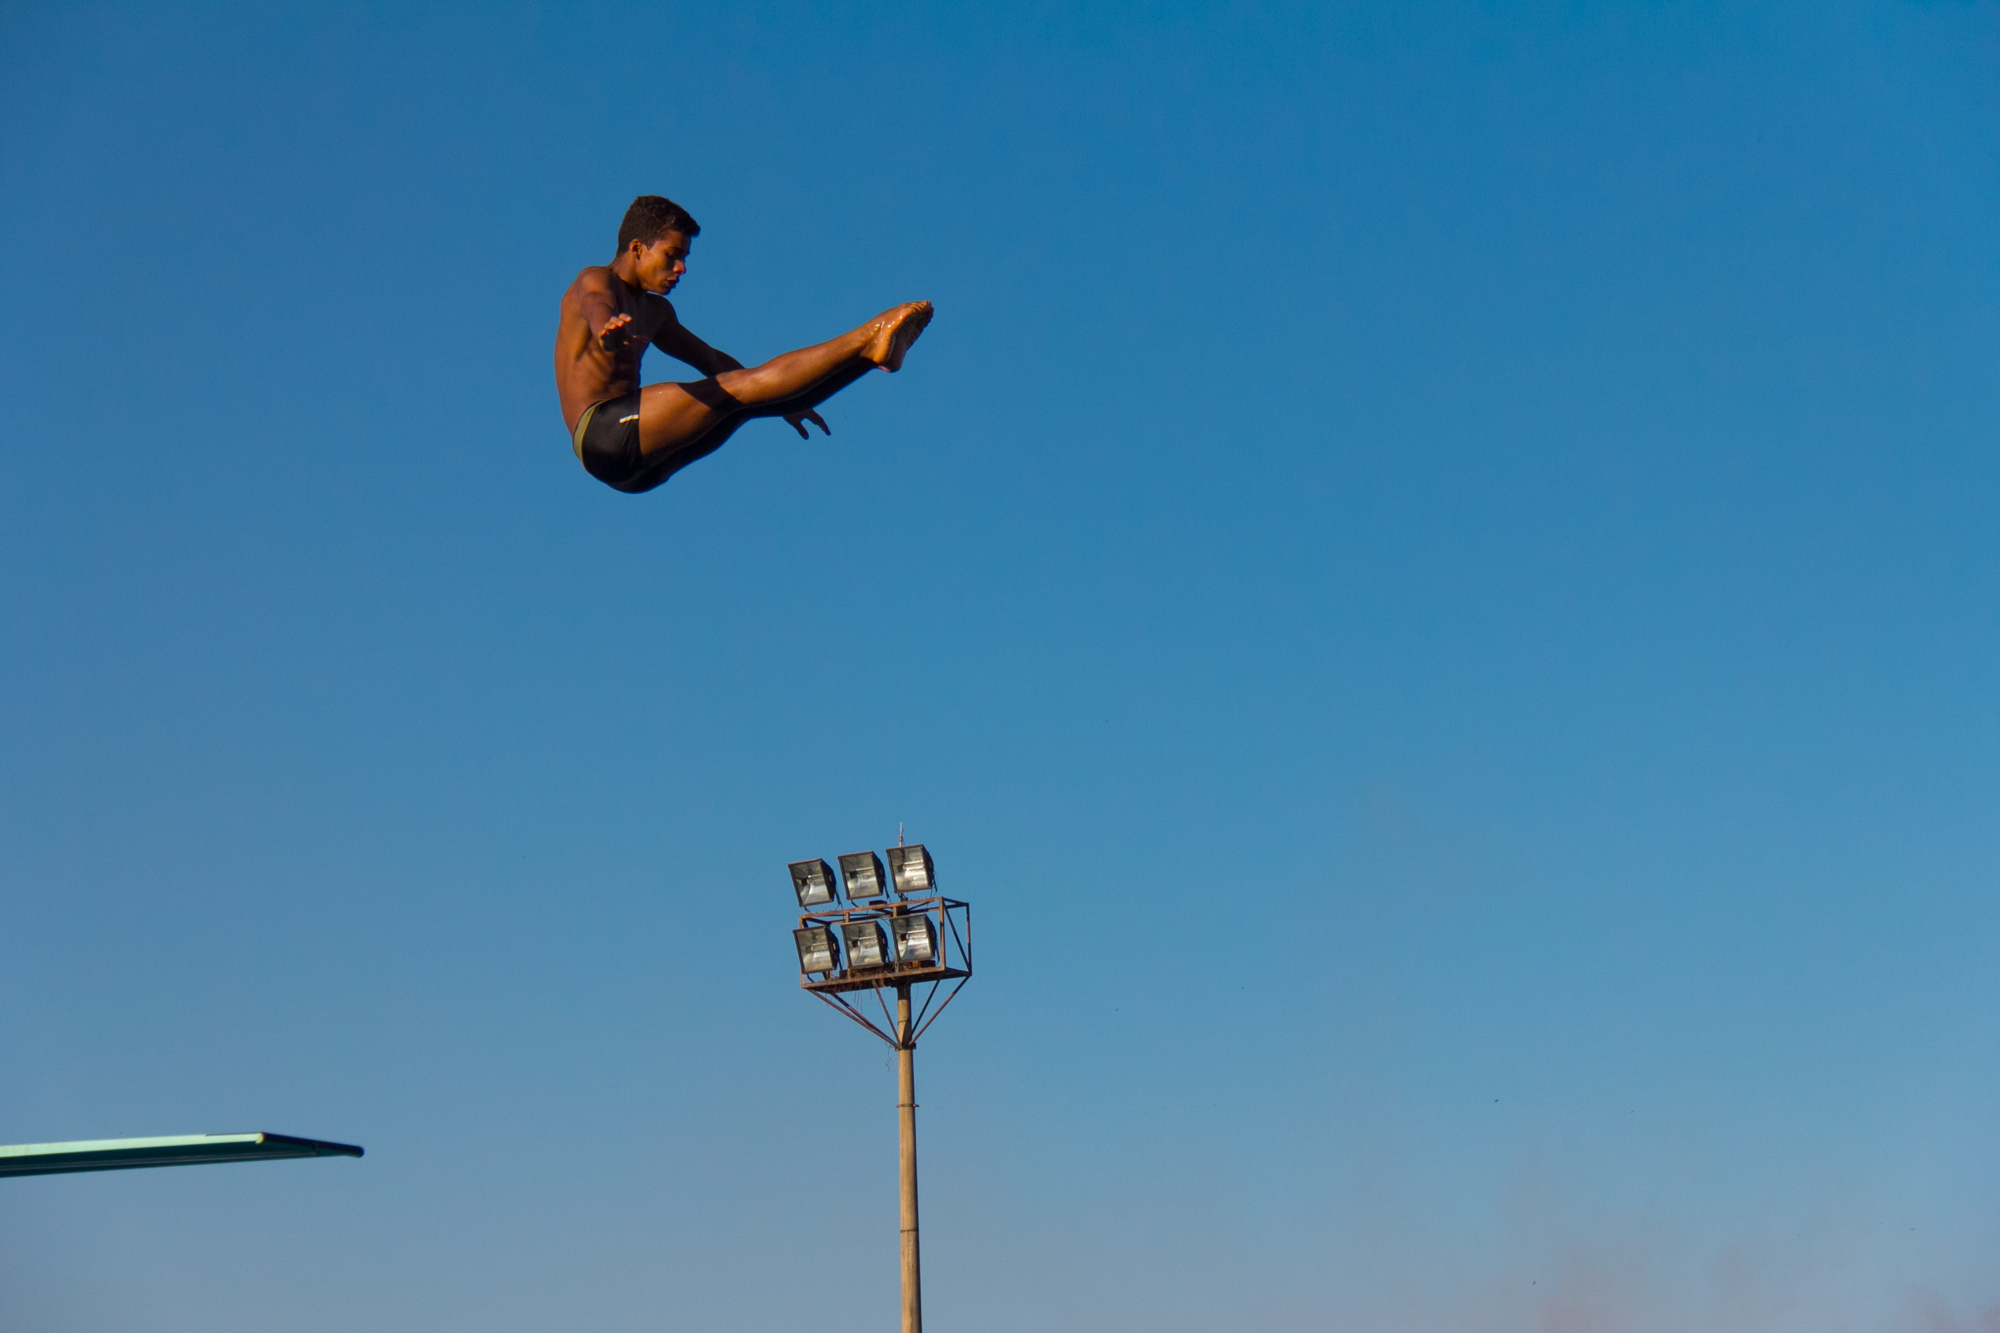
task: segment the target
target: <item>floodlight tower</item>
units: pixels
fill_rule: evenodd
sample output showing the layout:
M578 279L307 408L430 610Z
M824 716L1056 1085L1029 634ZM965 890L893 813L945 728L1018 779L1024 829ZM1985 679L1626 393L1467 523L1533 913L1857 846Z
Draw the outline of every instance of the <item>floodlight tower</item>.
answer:
M839 856L840 882L824 859L793 862L788 868L802 914L795 935L803 987L888 1044L898 1055L898 1078L902 1333L921 1333L922 1323L915 1128L914 1053L917 1041L971 977L969 904L939 895L933 861L922 844L906 846L887 848L888 866L872 851ZM846 997L871 990L885 1023L881 1027ZM912 988L929 986L913 1015ZM882 992L892 987L897 998L893 1018ZM933 1011L940 984L954 982ZM843 882L847 907L839 906Z

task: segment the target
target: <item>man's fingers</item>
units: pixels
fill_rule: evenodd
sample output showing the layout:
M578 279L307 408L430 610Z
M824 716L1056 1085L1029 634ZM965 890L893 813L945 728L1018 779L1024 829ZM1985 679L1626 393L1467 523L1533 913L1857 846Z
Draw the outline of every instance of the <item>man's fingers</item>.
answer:
M800 413L786 415L783 419L795 429L803 439L810 439L810 434L805 423L809 421L819 426L823 434L830 435L830 429L817 412L810 409Z
M628 313L621 313L608 320L599 336L600 344L608 349L620 346L629 341L630 335L623 331L632 323L632 316Z

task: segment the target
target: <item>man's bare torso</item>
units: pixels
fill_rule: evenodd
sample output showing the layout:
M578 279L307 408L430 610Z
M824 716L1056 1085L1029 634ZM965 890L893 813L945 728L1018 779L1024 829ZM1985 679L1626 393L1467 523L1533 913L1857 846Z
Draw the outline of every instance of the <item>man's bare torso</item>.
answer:
M564 422L572 432L583 413L591 404L636 392L640 387L640 364L645 348L663 332L679 326L675 310L666 299L624 283L609 266L593 266L583 269L562 298L555 349L555 370ZM606 350L594 334L584 308L587 299L594 306L608 299L619 314L630 315L625 337L615 350Z

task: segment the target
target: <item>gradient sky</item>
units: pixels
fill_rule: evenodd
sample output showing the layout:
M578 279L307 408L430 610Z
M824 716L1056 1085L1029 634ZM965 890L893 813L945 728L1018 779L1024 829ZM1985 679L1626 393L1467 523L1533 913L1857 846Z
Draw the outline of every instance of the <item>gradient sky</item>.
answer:
M795 6L0 7L0 1142L262 1129L365 1143L366 1158L0 1181L0 1326L37 1333L883 1329L895 1318L894 1081L884 1050L797 991L785 861L920 839L975 914L979 975L919 1051L927 1312L938 1333L1309 1330L1397 1333L1991 1333L2000 1327L2000 380L2000 11L1991 5ZM625 203L657 190L703 222L677 306L708 340L752 362L924 296L940 313L899 377L871 376L829 405L830 441L760 423L658 492L632 499L591 482L568 451L549 372L556 299L581 265L607 261Z

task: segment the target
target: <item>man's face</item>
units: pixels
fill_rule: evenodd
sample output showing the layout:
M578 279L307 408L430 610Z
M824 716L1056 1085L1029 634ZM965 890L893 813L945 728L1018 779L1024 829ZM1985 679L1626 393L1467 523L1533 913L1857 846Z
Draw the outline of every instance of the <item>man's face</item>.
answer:
M631 252L634 256L633 270L640 286L646 291L663 295L672 290L684 274L690 246L689 238L677 231L670 231L649 246L636 241L631 243Z

